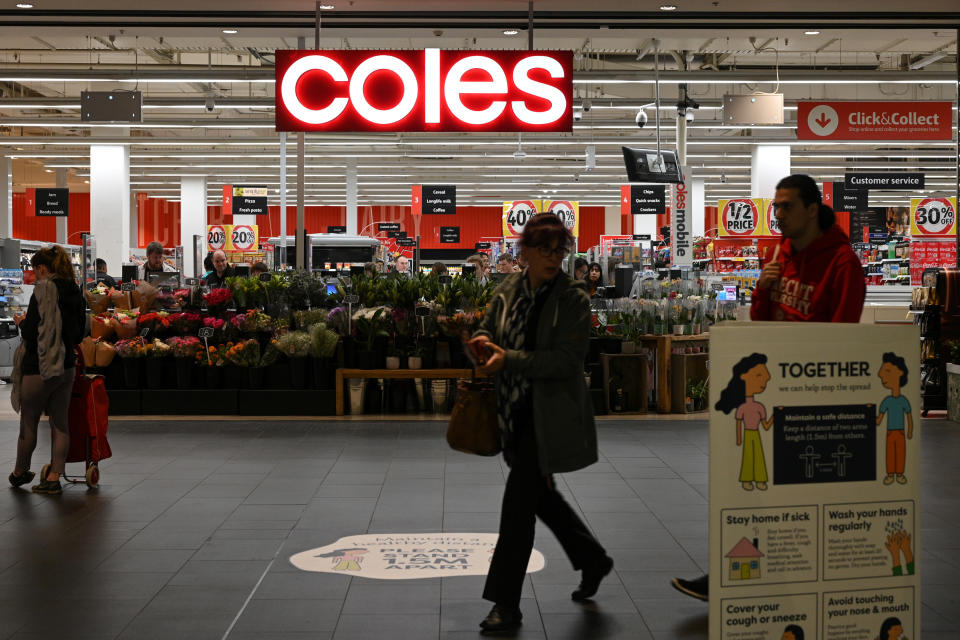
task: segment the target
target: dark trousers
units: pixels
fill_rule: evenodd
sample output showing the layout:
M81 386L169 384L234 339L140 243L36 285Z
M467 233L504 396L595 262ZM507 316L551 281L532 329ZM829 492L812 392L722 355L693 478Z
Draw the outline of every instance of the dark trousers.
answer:
M526 424L518 430L511 444L510 469L503 498L498 542L494 551L483 594L483 598L505 607L518 607L527 566L533 548L536 517L540 518L556 537L576 570L599 564L606 557L606 552L555 488L551 476L544 476L538 462L536 438L532 424Z
M36 447L39 424L43 414L47 414L51 428L52 446L50 472L63 474L69 447L68 414L76 368L68 368L61 375L44 381L39 374L23 376L21 386L20 434L18 439L16 469L22 471L30 471L32 455Z

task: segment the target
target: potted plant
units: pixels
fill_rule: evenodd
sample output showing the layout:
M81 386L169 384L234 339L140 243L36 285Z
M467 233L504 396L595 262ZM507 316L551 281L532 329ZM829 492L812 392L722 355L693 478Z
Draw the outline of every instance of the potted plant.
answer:
M277 341L277 347L288 359L291 381L291 387L295 389L302 389L306 388L307 359L310 354L311 344L310 334L304 331L291 331L280 336Z
M688 381L686 403L688 412L693 411L703 411L706 407L706 400L709 390L708 379L702 380L692 380Z
M386 360L386 368L390 370L395 370L400 368L401 360L399 352L395 346L390 346L387 353Z
M223 351L225 351L225 346L209 345L208 347L199 350L196 355L196 364L200 367L203 372L203 378L206 384L206 389L220 389L222 386L222 379Z
M359 341L363 348L358 354L358 367L364 369L372 369L377 368L377 358L375 350L375 343L378 337L386 339L388 335L384 328L382 319L385 312L385 307L362 309L356 312L353 319Z
M309 332L311 340L310 354L313 361L313 377L315 389L334 389L335 383L336 364L334 358L339 341L338 333L329 329L324 322L318 322L310 326Z

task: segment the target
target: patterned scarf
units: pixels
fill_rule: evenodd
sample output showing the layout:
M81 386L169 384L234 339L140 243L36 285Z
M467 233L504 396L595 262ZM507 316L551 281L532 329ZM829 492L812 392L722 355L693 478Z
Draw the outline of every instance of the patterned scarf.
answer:
M532 408L532 386L529 379L503 368L498 389L498 406L501 429L507 434L513 434L515 430L514 420L521 413L529 412ZM502 347L507 350L524 350L528 324L536 296L549 289L550 283L545 283L535 293L531 290L527 277L523 276L520 289L506 317L506 323L502 330Z

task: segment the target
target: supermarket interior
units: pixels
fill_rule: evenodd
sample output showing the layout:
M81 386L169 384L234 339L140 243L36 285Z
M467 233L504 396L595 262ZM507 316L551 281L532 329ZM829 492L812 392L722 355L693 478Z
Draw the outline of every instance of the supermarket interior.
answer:
M958 259L960 8L944 0L815 2L700 0L649 3L569 0L173 2L0 1L0 445L13 485L0 504L0 640L62 636L78 639L458 639L492 634L523 639L954 640L960 636L960 471L960 263ZM503 556L523 434L533 433L535 476L614 563L584 567L542 502L519 603L489 596ZM52 334L72 350L62 296L50 334L51 246L65 250L84 302L67 428L54 416L28 428L28 377L46 385ZM457 441L454 432L483 423L496 450ZM71 445L55 491L48 490L64 431ZM23 449L33 437L38 485L26 484ZM553 447L590 458L587 463L553 462ZM51 394L36 414L60 415ZM565 420L590 434L574 444Z

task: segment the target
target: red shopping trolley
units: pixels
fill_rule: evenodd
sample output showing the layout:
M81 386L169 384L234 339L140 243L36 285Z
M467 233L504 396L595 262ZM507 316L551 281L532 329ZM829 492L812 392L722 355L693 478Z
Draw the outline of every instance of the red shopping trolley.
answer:
M91 488L98 486L100 476L98 464L101 460L109 458L112 454L107 438L109 401L102 375L90 374L86 373L82 353L77 349L76 371L68 415L68 426L70 441L66 462L85 462L85 473L83 477L71 477L66 474L61 475L65 481L75 484L84 482ZM41 471L41 478L46 478L50 464L45 464Z

